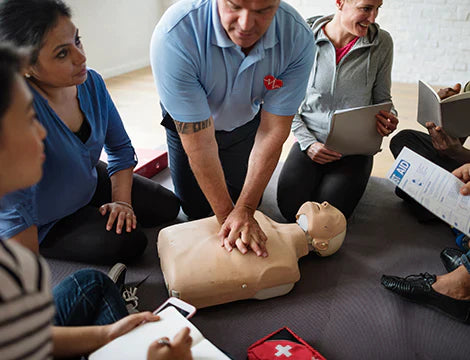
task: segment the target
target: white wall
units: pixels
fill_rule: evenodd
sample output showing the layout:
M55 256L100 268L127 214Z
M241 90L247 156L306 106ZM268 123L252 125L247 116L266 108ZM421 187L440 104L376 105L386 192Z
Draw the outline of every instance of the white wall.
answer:
M376 21L393 36L395 47L395 53L392 77L393 81L415 83L418 79L422 79L434 85L447 85L459 82L465 82L470 80L470 0L385 0ZM319 1L307 0L286 0L292 5L305 17L328 14L335 12L334 0L323 0Z
M170 5L175 3L179 0L161 0L162 4L163 7L166 8L170 6Z
M72 7L74 23L79 29L88 59L87 64L98 71L105 77L110 77L144 67L149 65L149 43L154 27L164 10L165 4L160 0L65 0Z
M420 78L434 85L446 85L470 80L470 0L384 0L377 22L392 35L395 43L395 57L393 71L393 81L416 83ZM71 5L74 12L74 21L80 28L88 58L88 65L100 71L106 78L149 65L148 48L153 28L166 8L178 0L65 0ZM335 12L334 0L285 0L292 5L305 17Z

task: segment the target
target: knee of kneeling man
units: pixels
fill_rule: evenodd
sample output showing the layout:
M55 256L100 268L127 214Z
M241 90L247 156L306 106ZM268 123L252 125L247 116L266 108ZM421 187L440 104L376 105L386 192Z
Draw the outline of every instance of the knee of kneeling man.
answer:
M403 130L394 135L390 140L389 147L393 154L393 155L397 156L399 151L403 148L404 144L404 140L409 136L408 130Z
M204 218L213 215L210 206L204 207L206 206L199 206L189 205L191 206L186 205L182 205L183 212L187 215L190 220L195 220Z

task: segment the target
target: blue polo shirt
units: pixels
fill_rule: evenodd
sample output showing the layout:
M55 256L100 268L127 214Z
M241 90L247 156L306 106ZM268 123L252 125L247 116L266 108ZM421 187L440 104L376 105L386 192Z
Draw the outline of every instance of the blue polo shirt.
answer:
M162 104L173 118L181 122L197 122L213 117L216 130L230 131L247 123L255 116L262 103L264 110L276 115L286 116L295 114L304 96L314 57L314 47L313 36L310 29L299 14L288 4L281 2L273 20L267 31L246 57L240 47L233 43L223 28L218 13L217 0L182 0L168 9L154 30L151 42L151 62L155 80ZM283 81L283 87L269 91L265 86L265 77L270 76Z

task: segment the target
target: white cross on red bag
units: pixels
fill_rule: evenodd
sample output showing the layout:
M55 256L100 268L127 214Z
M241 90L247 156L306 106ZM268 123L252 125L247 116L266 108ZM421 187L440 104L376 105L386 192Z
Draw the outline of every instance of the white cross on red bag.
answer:
M287 327L284 327L251 345L248 350L248 360L300 360L326 360L325 358L291 330Z

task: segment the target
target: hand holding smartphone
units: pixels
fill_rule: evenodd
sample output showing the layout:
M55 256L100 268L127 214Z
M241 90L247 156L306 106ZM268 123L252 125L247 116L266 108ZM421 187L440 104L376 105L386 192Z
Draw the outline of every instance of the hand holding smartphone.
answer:
M161 311L169 306L173 306L174 307L184 316L188 319L192 317L195 313L196 312L196 308L192 305L180 299L173 297L171 297L168 299L152 313L156 315Z

